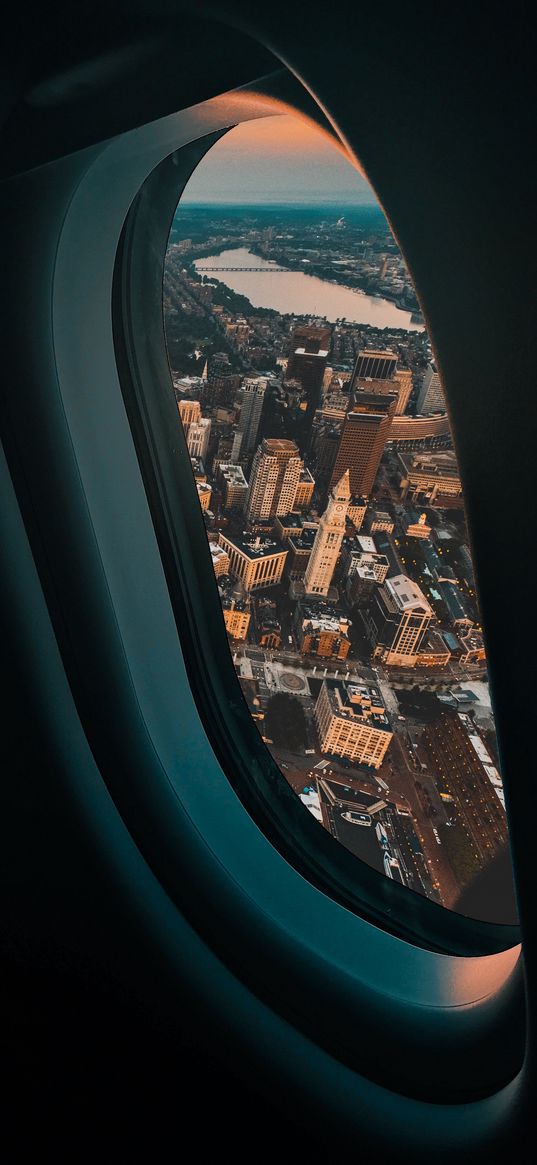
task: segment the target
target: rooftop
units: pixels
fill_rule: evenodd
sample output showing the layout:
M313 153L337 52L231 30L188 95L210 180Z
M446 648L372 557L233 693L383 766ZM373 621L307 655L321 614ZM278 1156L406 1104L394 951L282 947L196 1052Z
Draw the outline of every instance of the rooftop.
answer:
M419 608L432 616L432 610L420 587L412 580L404 574L400 574L387 579L384 585L400 611L407 611Z
M237 548L238 551L253 561L266 557L278 554L287 554L286 549L279 542L274 539L268 538L254 537L244 530L242 537L239 535L220 534L220 537Z
M361 684L332 679L325 679L322 684L327 693L332 712L341 719L370 723L375 728L390 731L390 727L383 700L378 689L372 685Z
M220 472L223 479L228 483L232 485L247 487L248 484L241 466L230 463L225 463L220 466Z

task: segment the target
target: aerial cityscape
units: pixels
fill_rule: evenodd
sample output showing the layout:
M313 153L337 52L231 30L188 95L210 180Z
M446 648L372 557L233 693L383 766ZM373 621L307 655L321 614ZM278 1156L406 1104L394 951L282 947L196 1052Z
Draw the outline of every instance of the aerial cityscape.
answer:
M363 179L357 204L321 205L314 199L241 203L239 172L236 202L181 201L170 234L164 282L164 318L173 388L203 515L231 653L240 686L260 733L285 778L312 816L346 848L388 877L454 911L469 885L509 843L484 644L460 478L441 380L409 272L379 205L363 202ZM484 902L481 916L495 920L493 903Z

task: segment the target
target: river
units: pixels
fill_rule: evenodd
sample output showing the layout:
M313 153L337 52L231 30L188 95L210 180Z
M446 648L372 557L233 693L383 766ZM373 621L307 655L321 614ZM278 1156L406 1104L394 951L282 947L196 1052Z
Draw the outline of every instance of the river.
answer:
M324 317L331 322L344 318L349 322L370 325L377 328L398 328L410 331L424 331L423 325L411 322L411 313L400 309L392 301L367 295L361 291L342 286L301 272L289 271L273 271L270 275L265 273L278 265L257 256L244 247L225 250L217 255L207 256L195 260L194 267L221 267L262 268L262 272L236 271L223 271L219 276L215 270L213 277L219 279L235 292L246 295L254 307L272 308L283 314L310 315Z

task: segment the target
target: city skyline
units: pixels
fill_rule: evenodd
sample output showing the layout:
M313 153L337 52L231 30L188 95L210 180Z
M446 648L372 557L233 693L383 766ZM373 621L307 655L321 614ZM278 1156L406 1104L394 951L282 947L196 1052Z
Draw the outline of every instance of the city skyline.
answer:
M284 778L319 823L356 856L405 887L455 911L465 890L505 843L506 821L483 638L459 473L441 387L426 329L411 330L420 311L409 273L382 213L344 218L320 215L244 213L234 209L178 216L168 253L164 303L174 394L195 479L234 667L246 704ZM361 303L394 304L400 312L392 327L306 311L300 283L289 311L275 306L277 274L266 276L265 257L289 271L302 273L304 262L332 297L343 285ZM252 295L257 296L255 280L266 281L268 306L261 308L227 283L226 265L249 254ZM453 746L458 768L450 775L436 758L442 733ZM467 803L467 767L475 779L476 802ZM495 912L493 903L483 902L484 918ZM479 797L486 800L487 816L481 820Z
M321 131L294 117L283 115L244 123L232 129L216 143L198 165L183 194L182 203L186 205L236 205L238 196L244 205L366 206L374 206L378 203L368 181L346 159Z

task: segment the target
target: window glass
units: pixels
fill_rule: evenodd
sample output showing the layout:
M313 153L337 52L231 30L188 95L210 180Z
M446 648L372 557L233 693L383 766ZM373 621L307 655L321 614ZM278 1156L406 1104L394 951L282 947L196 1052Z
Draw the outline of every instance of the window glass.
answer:
M461 485L439 372L406 264L369 185L321 134L294 118L278 116L239 126L215 145L195 171L176 212L167 253L164 292L166 337L174 390L207 534L233 661L248 708L284 777L316 821L354 854L390 878L452 910L498 922L514 921L506 814L479 609Z

